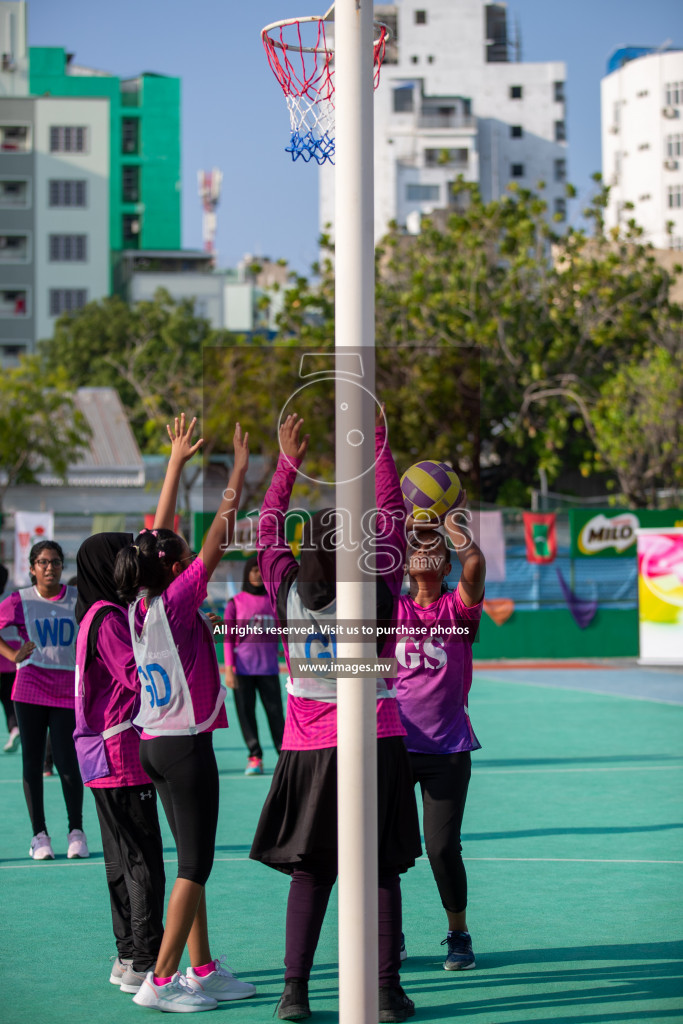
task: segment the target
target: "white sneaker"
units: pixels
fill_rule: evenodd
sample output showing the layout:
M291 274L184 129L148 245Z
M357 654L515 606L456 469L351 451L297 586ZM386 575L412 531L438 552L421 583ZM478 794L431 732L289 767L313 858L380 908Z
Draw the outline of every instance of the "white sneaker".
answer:
M79 829L75 829L68 833L67 841L68 843L67 856L69 859L84 858L89 858L89 852L85 835L83 831Z
M110 975L110 983L115 985L120 986L124 975L128 966L132 966L132 959L122 959L118 956L111 958L113 963Z
M188 968L186 975L187 981L194 990L203 992L218 1001L226 1001L244 999L255 995L256 989L253 984L240 981L234 976L224 963L224 957L213 961L215 970L203 977L197 975L192 967Z
M13 727L9 734L9 738L7 742L4 746L4 752L10 753L16 751L20 743L20 733L18 727Z
M51 844L50 838L44 830L36 835L32 839L29 853L30 857L37 860L55 859Z
M217 1000L211 997L193 989L184 976L177 971L169 982L161 986L155 985L153 971L149 971L133 1000L137 1005L168 1012L197 1012L217 1008Z

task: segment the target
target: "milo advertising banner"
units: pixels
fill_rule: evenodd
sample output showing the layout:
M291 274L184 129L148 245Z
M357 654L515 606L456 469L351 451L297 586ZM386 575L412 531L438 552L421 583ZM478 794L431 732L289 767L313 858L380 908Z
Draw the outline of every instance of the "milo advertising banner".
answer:
M683 527L683 510L674 509L664 510L570 509L569 516L571 543L571 556L575 558L606 557L636 557L636 530L643 528L656 528Z
M683 665L683 528L646 528L637 530L639 635L640 664Z

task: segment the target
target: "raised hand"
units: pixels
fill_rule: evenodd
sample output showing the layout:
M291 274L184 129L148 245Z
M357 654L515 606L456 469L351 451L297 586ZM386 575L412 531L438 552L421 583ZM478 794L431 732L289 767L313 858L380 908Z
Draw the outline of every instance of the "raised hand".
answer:
M238 421L235 427L235 431L233 439L233 444L235 457L234 464L235 469L246 469L249 459L249 451L248 442L249 436L248 432L243 435L241 426Z
M310 435L307 434L301 439L301 428L304 422L303 418L299 418L294 412L285 419L280 428L279 435L279 441L281 450L288 459L301 459L305 456L308 446Z
M174 430L167 424L167 431L171 444L172 449L170 458L174 461L184 465L202 446L205 440L201 438L193 444L192 437L197 421L195 416L186 429L186 416L182 412L180 418L176 417L174 421Z

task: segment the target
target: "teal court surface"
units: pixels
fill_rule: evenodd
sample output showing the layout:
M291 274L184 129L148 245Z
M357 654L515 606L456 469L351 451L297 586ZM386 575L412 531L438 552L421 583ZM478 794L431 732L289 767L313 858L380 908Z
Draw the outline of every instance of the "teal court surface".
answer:
M443 971L445 921L426 856L403 877L404 927L409 958L402 967L402 985L416 1003L415 1024L456 1020L485 1024L528 1022L583 1024L671 1023L683 1020L682 919L683 915L683 671L645 668L627 662L568 666L484 666L476 669L469 713L483 748L473 755L473 774L462 833L469 883L468 921L477 959L477 969L461 973ZM155 1012L137 1007L108 980L114 948L100 841L92 796L86 792L85 828L93 855L87 861L67 861L65 814L57 776L45 780L48 825L57 860L35 863L27 857L31 834L20 781L20 754L0 754L0 897L2 909L0 987L0 1019L6 1024L116 1024L155 1019ZM232 971L258 986L254 999L218 1005L214 1019L269 1024L282 987L287 878L248 859L249 846L274 765L275 752L266 744L266 776L244 777L246 758L230 695L227 709L235 727L215 734L221 781L221 809L214 870L207 889L213 955L225 954ZM334 897L323 931L310 988L314 1023L331 1024L338 1019L337 918ZM168 883L175 877L174 847L164 823Z

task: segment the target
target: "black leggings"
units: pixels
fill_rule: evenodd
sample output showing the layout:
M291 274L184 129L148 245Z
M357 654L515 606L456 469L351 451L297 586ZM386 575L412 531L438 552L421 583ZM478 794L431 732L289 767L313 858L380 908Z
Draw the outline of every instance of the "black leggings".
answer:
M285 980L295 978L309 980L311 969L331 891L337 876L337 864L304 862L292 872L287 908L286 929ZM380 875L378 882L378 974L380 987L400 987L399 977L402 918L400 879L398 874Z
M16 714L11 697L11 693L15 678L15 671L0 673L0 700L2 704L6 719L8 732L17 726Z
M162 840L158 822L156 793L151 783L136 786L92 789L100 825L114 933L120 959L132 959L134 970L140 972L151 970L156 961L163 934L163 918L165 877Z
M209 876L213 863L219 804L219 779L212 741L212 733L205 732L194 736L160 737L142 740L140 744L140 762L156 787L177 847L178 865L178 876L204 886Z
M279 675L247 675L237 674L237 686L233 691L236 709L241 731L251 757L263 758L263 754L259 739L256 715L256 692L260 695L267 718L274 747L279 754L282 742L284 727L284 718Z
M459 913L465 910L467 905L467 877L461 854L461 828L471 771L471 759L469 751L444 755L409 754L414 781L420 784L423 802L423 831L426 849L444 909L453 913Z
M51 737L54 761L59 774L68 818L68 831L82 828L83 787L73 739L75 727L75 713L73 709L48 706L15 701L15 707L21 738L23 770L23 787L34 835L47 830L45 819L43 785L43 768L48 730Z

